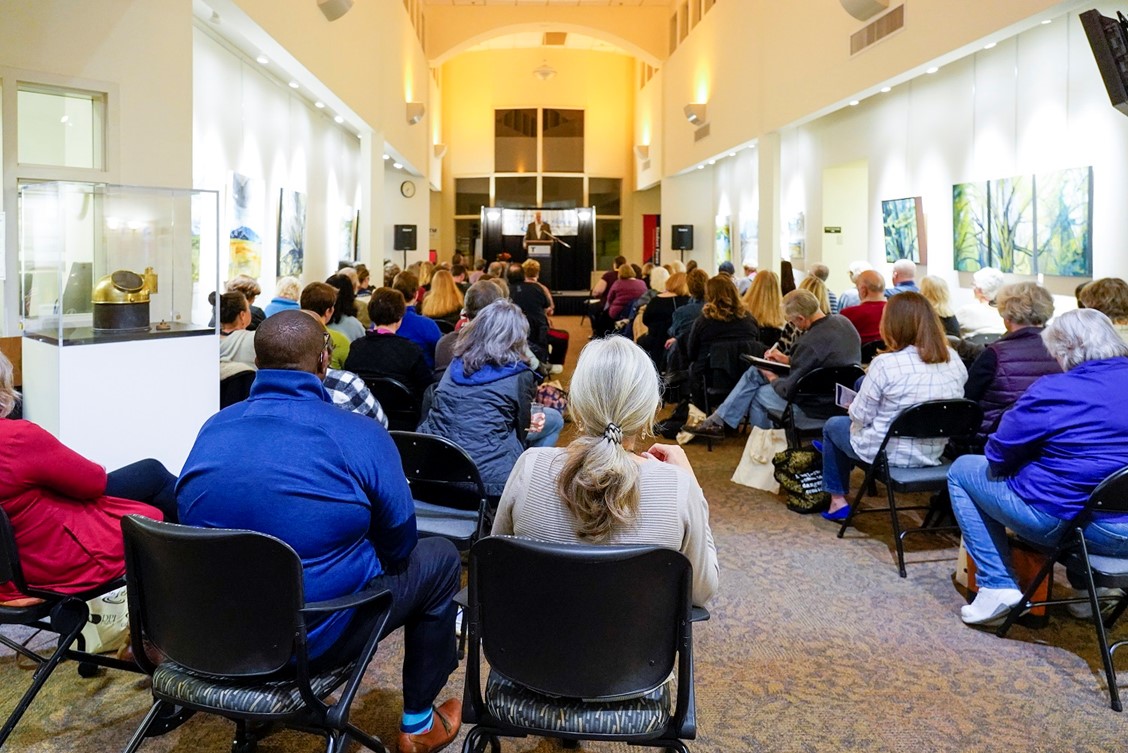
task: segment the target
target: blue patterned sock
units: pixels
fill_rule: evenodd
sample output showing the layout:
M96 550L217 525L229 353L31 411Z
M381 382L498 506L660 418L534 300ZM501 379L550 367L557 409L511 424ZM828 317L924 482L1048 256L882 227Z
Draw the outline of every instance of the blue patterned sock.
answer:
M433 711L430 707L425 710L417 712L404 711L401 721L401 731L410 734L424 734L431 730L433 719Z

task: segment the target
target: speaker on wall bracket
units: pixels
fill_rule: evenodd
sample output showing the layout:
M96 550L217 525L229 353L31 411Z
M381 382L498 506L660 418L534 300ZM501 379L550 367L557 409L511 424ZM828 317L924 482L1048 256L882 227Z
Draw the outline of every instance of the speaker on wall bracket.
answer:
M329 22L335 21L349 11L353 5L353 0L318 0L318 6Z

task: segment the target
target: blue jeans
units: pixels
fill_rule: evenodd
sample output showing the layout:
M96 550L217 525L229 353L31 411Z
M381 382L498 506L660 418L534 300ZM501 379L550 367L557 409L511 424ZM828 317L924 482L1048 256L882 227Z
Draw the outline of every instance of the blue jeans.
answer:
M836 416L828 419L824 425L823 434L823 479L824 489L832 495L847 495L849 490L849 478L855 464L860 459L850 443L850 433L851 419L847 416Z
M564 426L564 420L560 411L547 406L543 408L545 420L541 432L528 432L526 442L526 447L554 447Z
M1010 560L1006 529L1011 529L1022 538L1035 543L1052 544L1061 534L1069 523L1031 506L1012 491L1004 479L993 477L989 471L987 459L981 455L965 455L955 461L948 472L948 484L953 510L962 531L966 548L977 567L977 581L980 586L990 588L1019 588ZM1112 556L1128 556L1128 524L1093 521L1083 531L1090 553Z
M727 426L735 428L747 417L749 425L765 429L771 428L772 424L768 411L782 412L786 407L787 401L777 393L769 382L757 368L752 367L746 370L740 379L717 409L716 414ZM802 415L796 406L797 416Z

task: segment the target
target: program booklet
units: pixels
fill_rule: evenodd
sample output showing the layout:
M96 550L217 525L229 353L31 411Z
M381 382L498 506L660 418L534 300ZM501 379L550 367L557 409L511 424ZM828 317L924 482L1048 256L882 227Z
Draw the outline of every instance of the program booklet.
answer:
M836 405L847 410L857 395L856 391L841 384L836 384Z
M755 367L767 370L780 375L788 375L791 369L790 365L746 354L740 356L746 361Z

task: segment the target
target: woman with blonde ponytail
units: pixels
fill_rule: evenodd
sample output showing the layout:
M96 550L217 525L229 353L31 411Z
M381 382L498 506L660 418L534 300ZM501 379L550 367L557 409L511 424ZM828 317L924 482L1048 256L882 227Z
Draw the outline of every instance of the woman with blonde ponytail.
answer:
M708 506L682 447L656 443L643 453L635 451L651 433L655 413L660 406L659 379L647 352L625 338L611 337L590 342L582 351L571 384L568 408L578 435L566 448L532 448L522 454L510 475L500 501L492 532L563 543L650 544L680 551L691 561L694 573L693 602L703 606L715 592L718 582L717 556L709 523Z

